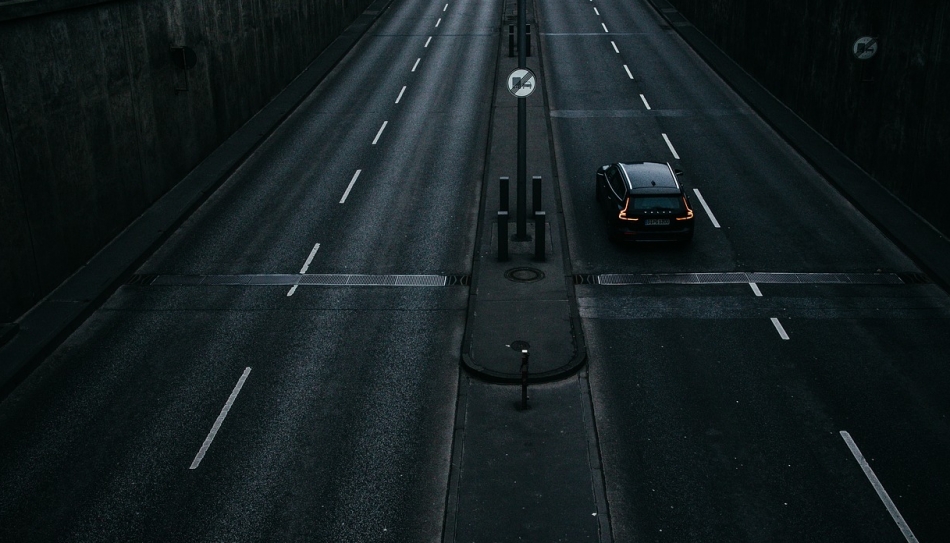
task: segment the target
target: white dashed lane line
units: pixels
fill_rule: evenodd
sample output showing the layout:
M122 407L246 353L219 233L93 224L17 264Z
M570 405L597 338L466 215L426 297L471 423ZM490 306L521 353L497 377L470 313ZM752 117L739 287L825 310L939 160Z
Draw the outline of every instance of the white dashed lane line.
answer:
M620 53L618 48L615 42L611 40L611 44L616 53L618 54Z
M749 284L756 297L762 297L762 293L756 283L753 282Z
M439 18L436 23L435 26L436 27L438 27L439 26L441 22L441 18Z
M719 224L711 210L702 196L698 188L694 188L693 190L712 223L715 228L720 228L720 224Z
M840 431L839 433L845 442L857 462L877 493L908 543L917 543L918 540L902 516L894 503L856 444L850 435L847 431Z
M629 78L629 79L633 80L634 78L629 68L625 63L623 66Z
M643 94L641 94L639 95L644 105L647 110L650 110L651 108L647 100Z
M601 23L603 28L605 32L605 33L609 33L609 31L604 23Z
M343 204L348 196L359 176L361 172L361 169L357 169L353 176L342 197L339 203Z
M421 60L421 56L420 58L417 58L417 59L413 66L411 71L414 72L415 72Z
M424 46L424 48L427 48L429 45L432 39L432 36L429 36Z
M778 319L773 317L771 320L772 323L778 333L783 340L789 340L789 337L784 328Z
M299 274L305 274L313 260L313 259L320 247L320 243L316 243L312 249L300 271ZM288 297L292 296L295 292L298 285L294 284L290 289L287 294Z
M679 155L678 154L672 144L669 138L666 133L662 133L662 136L675 159L680 159Z
M397 104L399 103L407 87L405 86L403 86L396 99L395 102Z
M600 15L598 10L595 6L593 9L594 9L595 14L599 16Z
M372 145L376 145L382 134L388 123L388 121L384 121L381 126L372 142Z
M243 386L251 370L250 366L246 368L235 386L201 447L193 461L189 469L193 470L197 468L201 462L214 439L216 435Z

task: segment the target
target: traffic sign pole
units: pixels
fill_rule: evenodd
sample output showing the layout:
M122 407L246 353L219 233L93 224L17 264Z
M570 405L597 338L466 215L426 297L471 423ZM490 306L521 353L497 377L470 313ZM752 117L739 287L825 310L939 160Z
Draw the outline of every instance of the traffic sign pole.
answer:
M515 240L520 241L526 241L531 240L526 231L526 97L518 97L518 109L517 192L517 222ZM518 68L526 69L526 0L518 0Z

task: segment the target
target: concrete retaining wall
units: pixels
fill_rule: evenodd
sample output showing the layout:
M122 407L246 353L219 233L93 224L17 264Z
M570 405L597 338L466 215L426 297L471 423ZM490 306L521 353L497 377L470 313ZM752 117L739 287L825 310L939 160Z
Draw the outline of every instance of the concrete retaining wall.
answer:
M944 233L950 233L950 215L946 210L950 195L950 70L950 3L943 0L794 0L669 0L677 9L791 109L924 218ZM861 36L878 37L880 49L871 60L857 60L852 52L852 44Z
M369 4L371 0L125 0L43 0L0 2L0 322L14 320L61 282L177 182L284 87ZM195 51L198 63L186 71L174 65L172 46L188 46Z

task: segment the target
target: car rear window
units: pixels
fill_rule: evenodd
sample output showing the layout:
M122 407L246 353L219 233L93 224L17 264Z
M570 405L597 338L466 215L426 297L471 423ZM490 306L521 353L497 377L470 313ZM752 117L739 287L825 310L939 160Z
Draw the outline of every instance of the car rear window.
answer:
M682 197L678 195L671 195L667 196L646 196L636 197L632 199L632 211L673 211L675 212L684 211L684 206Z

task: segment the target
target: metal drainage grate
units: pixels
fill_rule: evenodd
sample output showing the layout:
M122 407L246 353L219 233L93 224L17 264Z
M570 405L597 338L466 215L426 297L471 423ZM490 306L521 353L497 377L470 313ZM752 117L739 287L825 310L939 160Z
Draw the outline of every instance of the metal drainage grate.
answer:
M418 287L468 286L470 282L470 275L459 274L455 275L406 275L326 274L236 274L234 275L133 275L126 283L127 285L176 286L287 286L296 285L319 286L387 286Z
M507 279L516 282L533 282L541 280L545 277L544 273L540 270L528 267L520 267L507 270L504 275Z
M591 274L575 274L574 277L574 285L588 285L597 284L597 275Z
M589 284L611 285L668 284L727 284L750 283L773 284L870 284L895 285L908 283L903 276L909 274L882 273L805 273L728 272L722 273L645 274L600 274Z
M932 281L926 274L913 272L914 273L899 273L898 275L902 281L906 284L931 284Z

